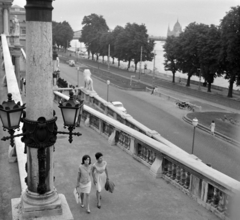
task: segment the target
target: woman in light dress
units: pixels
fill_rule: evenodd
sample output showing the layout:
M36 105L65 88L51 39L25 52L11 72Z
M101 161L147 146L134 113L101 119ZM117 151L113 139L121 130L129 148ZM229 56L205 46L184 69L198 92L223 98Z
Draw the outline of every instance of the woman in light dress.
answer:
M86 207L87 213L90 213L89 199L89 195L91 190L91 176L90 178L91 173L91 169L92 169L90 165L91 163L91 159L89 155L84 155L82 158L82 163L79 167L78 176L77 181L76 188L79 188L80 195L81 201L81 206L83 209L84 205L84 196L86 200Z
M211 132L214 137L215 134L215 124L214 120L213 120L210 126Z
M101 194L100 194L105 185L107 179L108 180L109 180L108 175L107 166L107 162L103 160L103 154L99 152L95 154L95 159L96 157L97 162L94 163L92 168L92 172L94 184L96 187L97 205L97 206L100 210L101 206Z

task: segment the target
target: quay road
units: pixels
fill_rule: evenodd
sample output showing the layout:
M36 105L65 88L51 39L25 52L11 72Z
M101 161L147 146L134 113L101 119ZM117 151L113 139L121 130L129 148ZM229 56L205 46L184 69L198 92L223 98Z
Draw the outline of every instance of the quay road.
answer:
M152 96L148 93L144 92L128 91L119 89L110 85L109 92L109 100L114 101L121 101L124 105L130 115L143 124L153 130L155 130L161 134L165 138L189 153L191 153L193 133L193 127L182 120L182 116L188 112L178 109L174 102L167 101L156 96ZM240 152L238 148L226 142L216 138L198 129L196 129L194 154L200 158L205 163L211 164L212 167L229 176L240 181ZM77 85L77 73L76 68L67 66L69 65L61 63L60 67L61 71L61 77L63 78L73 85ZM106 83L93 78L93 83L94 89L102 98L106 99L107 95L107 87ZM83 86L83 78L81 73L79 86ZM215 108L221 110L220 108Z

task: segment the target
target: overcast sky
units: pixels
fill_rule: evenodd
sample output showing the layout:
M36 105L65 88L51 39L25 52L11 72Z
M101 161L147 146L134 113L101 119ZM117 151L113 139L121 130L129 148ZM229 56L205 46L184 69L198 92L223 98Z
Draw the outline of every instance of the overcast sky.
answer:
M178 19L184 29L191 22L220 25L220 21L231 8L240 4L240 0L55 0L53 3L54 10L53 11L53 20L59 22L66 21L70 24L74 31L81 30L82 26L81 23L84 16L87 16L93 13L100 15L104 17L110 29L114 29L117 25L124 26L129 22L130 23L145 24L149 35L162 36L166 36L168 27L169 25L171 29ZM13 5L18 5L24 7L26 3L26 0L14 0Z

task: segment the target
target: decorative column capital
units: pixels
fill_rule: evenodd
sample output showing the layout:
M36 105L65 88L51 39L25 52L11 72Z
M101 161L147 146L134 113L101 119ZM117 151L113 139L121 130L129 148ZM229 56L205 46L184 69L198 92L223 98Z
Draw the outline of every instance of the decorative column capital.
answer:
M32 21L47 22L51 22L52 20L52 9L53 11L52 2L54 0L27 0L27 3L25 7L26 11L26 21Z
M12 1L8 1L10 2L2 2L2 8L5 9L9 9L12 5Z

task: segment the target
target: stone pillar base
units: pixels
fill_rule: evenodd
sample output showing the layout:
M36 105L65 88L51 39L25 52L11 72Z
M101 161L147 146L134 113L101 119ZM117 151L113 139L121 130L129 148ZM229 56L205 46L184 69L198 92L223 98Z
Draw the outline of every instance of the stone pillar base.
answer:
M39 220L72 220L74 219L71 212L65 197L63 194L59 194L59 199L56 201L48 205L41 205L41 201L39 201L39 205L32 205L28 204L25 202L20 198L16 198L11 200L12 210L12 220L33 220L37 218Z
M153 176L157 178L161 178L162 176L162 166L163 158L160 156L158 154L154 162L151 166L150 168L150 172Z
M18 35L14 35L12 36L14 40L14 45L19 46L20 46L20 42L19 37Z

